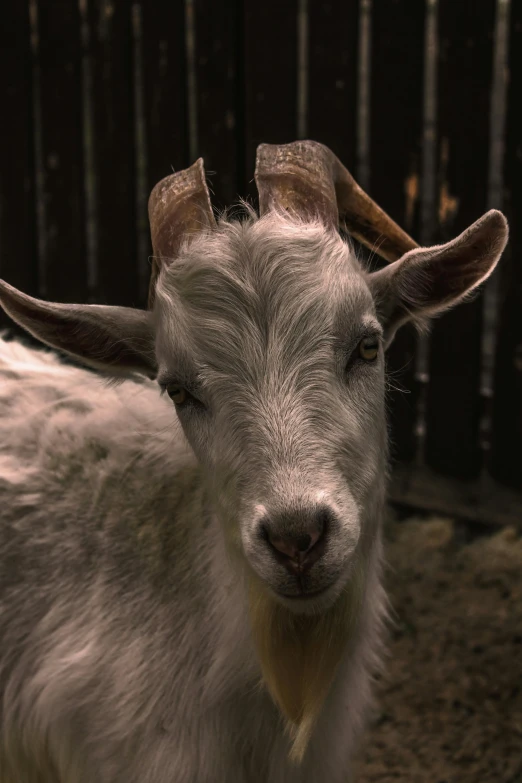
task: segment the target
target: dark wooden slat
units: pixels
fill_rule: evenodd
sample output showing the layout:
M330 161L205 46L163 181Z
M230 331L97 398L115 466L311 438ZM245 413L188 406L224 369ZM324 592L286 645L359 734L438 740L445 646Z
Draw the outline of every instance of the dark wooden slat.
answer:
M492 50L496 0L486 0L482 2L442 0L439 11L439 44L440 48L438 98L439 169L440 192L439 209L439 240L444 241L456 235L481 215L487 208L489 117L493 54ZM435 321L431 336L430 379L427 396L426 423L426 461L433 468L444 474L464 478L472 478L478 475L481 465L479 434L481 403L479 392L481 355L482 296L470 303L464 304Z
M0 90L2 110L2 119L0 123L0 277L24 291L33 294L37 292L37 266L35 242L34 179L33 162L32 113L32 70L28 3L11 0L3 5L0 29ZM12 325L4 312L0 310L0 328Z
M145 134L146 178L146 193L140 195L139 201L142 206L143 214L137 215L138 227L148 226L147 203L148 195L156 183L174 171L180 170L193 163L189 158L187 95L187 67L185 25L185 0L174 0L168 3L152 3L147 0L141 0L141 37L140 46L142 58L141 71L143 106L142 120ZM140 250L151 257L152 247L148 230L143 237L145 246ZM140 257L139 264L145 263Z
M522 91L522 7L520 3L512 4L509 49L509 73L508 104L505 164L505 181L506 211L510 224L510 242L499 269L501 293L499 313L500 317L497 337L496 364L493 407L493 425L491 459L491 473L501 482L522 490L522 228L520 221L522 210L522 117L519 104Z
M175 0L171 2L155 3L143 0L141 6L142 23L143 91L147 153L148 185L150 190L161 179L176 170L182 169L193 163L188 158L186 64L185 11L183 0Z
M408 0L374 0L372 14L372 52L371 79L370 194L390 215L414 237L419 238L419 218L423 97L424 29L425 20L424 3L411 4ZM390 387L388 399L392 460L408 461L414 458L416 450L415 424L418 389L415 379L416 332L412 326L405 326L396 336L388 352L387 361Z
M325 0L325 2L309 2L308 123L308 137L326 144L354 174L355 173L356 151L356 124L358 33L358 2L340 2L336 0Z
M92 87L93 149L95 184L95 215L97 235L97 272L98 284L94 292L96 301L118 305L136 305L138 280L136 267L135 216L133 119L131 1L119 0L109 10L106 0L90 0L89 5L89 47Z
M393 503L473 522L483 528L485 532L501 525L516 525L522 532L522 495L491 480L471 480L465 481L443 476L425 467L411 467L397 464L389 483L389 498Z
M243 130L238 124L237 100L239 91L237 54L243 31L239 29L241 8L239 0L233 0L223 5L210 0L196 0L195 5L196 73L198 118L198 154L203 156L207 172L216 172L211 178L214 205L219 208L229 205L237 200L239 186L238 175L238 143L237 134Z
M286 0L285 4L276 0L266 0L260 3L247 0L245 7L244 30L245 127L245 168L248 185L246 191L255 200L258 195L253 182L256 146L261 143L288 143L294 141L297 137L297 0Z
M42 292L47 299L83 302L87 297L87 277L86 262L82 111L82 60L81 25L78 4L67 0L38 3L38 40L39 86L44 213L43 230L43 267Z

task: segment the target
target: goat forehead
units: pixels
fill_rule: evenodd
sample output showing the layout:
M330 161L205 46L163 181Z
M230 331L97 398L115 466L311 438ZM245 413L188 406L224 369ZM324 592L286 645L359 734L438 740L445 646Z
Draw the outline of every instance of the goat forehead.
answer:
M246 351L250 360L280 347L301 355L303 342L308 344L309 352L319 348L340 329L348 331L373 311L373 303L362 272L349 246L335 234L318 225L296 225L277 215L269 219L253 220L247 223L223 223L217 232L199 237L162 276L158 285L159 326L177 341L181 340L199 353L228 356Z
M246 223L232 222L221 223L219 229L210 233L199 235L168 269L160 282L167 290L192 304L205 304L224 295L241 300L257 300L261 298L276 298L279 291L325 292L335 286L340 276L349 276L354 285L362 277L360 268L351 249L338 235L317 224L296 224L277 216L268 219L252 220Z

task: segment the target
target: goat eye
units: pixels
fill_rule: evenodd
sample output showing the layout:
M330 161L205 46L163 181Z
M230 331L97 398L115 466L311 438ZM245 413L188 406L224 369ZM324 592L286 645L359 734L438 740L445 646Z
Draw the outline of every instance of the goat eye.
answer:
M379 349L379 342L377 338L373 337L369 337L362 340L359 345L359 354L361 358L368 362L373 362L377 357Z
M174 385L170 385L166 387L166 391L168 395L174 403L176 405L182 405L187 400L188 394L186 390L179 386Z

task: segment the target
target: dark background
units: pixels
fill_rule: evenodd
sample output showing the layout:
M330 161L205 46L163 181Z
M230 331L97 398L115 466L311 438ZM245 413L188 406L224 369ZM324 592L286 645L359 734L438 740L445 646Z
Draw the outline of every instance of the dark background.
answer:
M203 156L217 208L233 204L241 196L256 199L253 179L256 144L312 138L329 145L376 201L420 243L435 243L452 238L491 207L503 208L511 224L511 240L497 273L479 297L435 321L429 339L419 342L413 330L403 330L390 352L390 419L395 473L390 490L395 501L493 524L522 518L522 234L518 218L522 213L522 3L503 0L235 0L3 0L0 33L0 276L24 291L52 300L145 306L150 264L146 207L149 191L159 179Z

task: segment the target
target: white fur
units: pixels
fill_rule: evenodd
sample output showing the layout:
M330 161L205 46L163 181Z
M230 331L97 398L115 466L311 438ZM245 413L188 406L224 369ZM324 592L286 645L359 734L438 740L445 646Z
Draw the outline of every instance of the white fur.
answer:
M357 370L345 391L342 356L332 353L331 329L343 329L351 346L362 324L375 322L373 303L362 272L347 245L318 225L296 227L276 216L243 225L222 223L219 231L193 243L178 263L158 284L156 349L161 372L174 368L186 349L199 361L208 357L202 375L218 403L216 415L182 414L183 430L167 397L161 397L156 382L128 380L114 387L92 372L61 363L55 354L0 340L0 783L331 783L347 783L356 743L369 710L371 673L378 667L385 599L381 583L381 519L384 497L386 453L383 364ZM320 574L341 574L326 601L348 589L355 545L365 564L359 618L300 768L289 762L290 743L281 717L263 684L249 625L247 569L237 568L238 554L275 588L289 579L249 532L254 512L293 500L329 498L339 520Z
M3 635L0 675L4 690L1 712L0 780L4 783L85 783L97 780L115 783L163 783L332 781L346 783L348 762L369 696L366 670L383 598L377 575L377 559L368 597L368 635L348 658L329 699L302 769L292 769L287 760L289 747L275 709L266 693L258 687L259 674L249 636L244 593L231 572L222 542L213 529L210 540L196 542L201 529L198 488L186 507L175 480L180 471L198 469L169 404L152 381L109 387L90 371L64 365L51 352L37 351L0 338L0 479L2 555L9 556L10 546L26 568L24 589L4 578L0 615ZM130 545L142 551L134 581L123 587L110 582L111 553L105 550L101 540L82 552L82 537L94 530L88 513L98 505L100 515L108 509L105 533L127 524ZM172 526L168 547L174 559L161 601L140 587L140 572L157 568L148 557L158 544L150 517L134 530L131 519L138 509L146 511L154 501L157 528ZM41 538L41 546L49 547L49 560L33 571L22 538ZM47 579L60 586L59 597L46 597ZM103 494L118 498L119 518L110 518L111 503Z
M443 309L477 285L495 265L507 239L507 223L493 210L451 244L416 254L369 276L346 243L320 223L298 221L274 212L242 222L222 220L213 231L201 231L158 278L152 316L119 308L58 307L33 300L4 285L3 300L8 312L42 339L117 373L111 362L135 358L134 370L159 370L158 383L198 387L203 398L176 412L153 381L128 380L115 387L91 372L61 363L54 354L0 339L0 783L350 783L350 764L369 710L371 675L379 666L386 601L381 582L382 532L387 450L382 346L374 362L362 360L358 347L368 333L383 346L407 317ZM348 595L350 635L301 767L292 766L284 722L264 686L250 624L249 587L256 581L290 612L323 612ZM329 525L324 554L305 576L308 592L320 595L295 604L300 586L259 535L263 515L283 535L291 535L320 500L327 506ZM438 301L412 302L410 272L424 260Z

